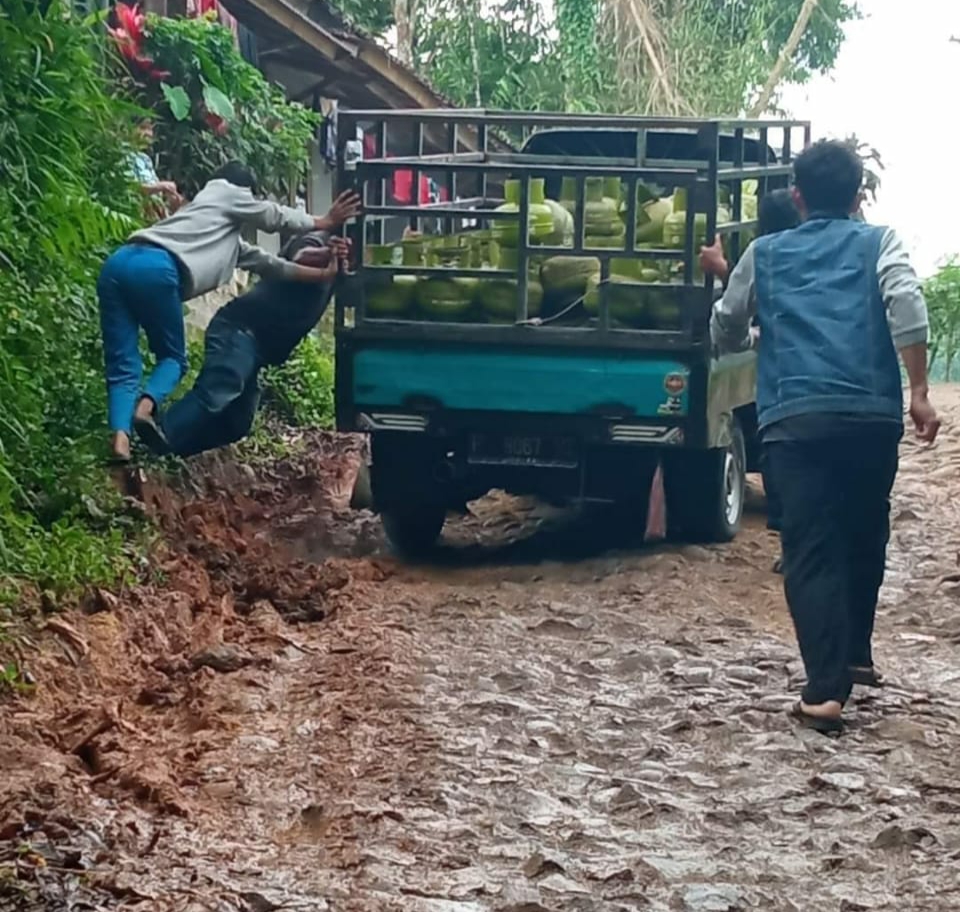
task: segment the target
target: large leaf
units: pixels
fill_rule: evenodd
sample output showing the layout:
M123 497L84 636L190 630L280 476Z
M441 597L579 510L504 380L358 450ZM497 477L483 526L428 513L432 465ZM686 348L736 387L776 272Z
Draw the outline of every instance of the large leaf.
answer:
M182 86L171 86L166 83L161 83L161 89L174 117L178 121L183 121L189 116L191 104L189 96Z
M203 90L203 95L204 103L208 111L220 117L227 122L235 120L235 109L230 99L220 90L214 86L210 85L206 85Z

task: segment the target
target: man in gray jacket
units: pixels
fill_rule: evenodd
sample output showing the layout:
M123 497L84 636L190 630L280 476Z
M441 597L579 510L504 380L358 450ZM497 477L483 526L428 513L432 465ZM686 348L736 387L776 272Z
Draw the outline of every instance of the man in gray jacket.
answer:
M826 733L842 730L842 710L854 683L878 687L882 682L874 667L871 644L878 593L883 580L889 529L889 497L897 469L898 445L903 432L903 398L898 349L910 381L910 414L921 442L933 442L941 424L928 398L926 363L928 322L920 285L902 243L891 229L868 225L851 217L858 207L864 168L855 153L842 142L818 142L800 154L794 164L795 200L804 220L797 228L756 239L731 273L726 291L714 310L710 334L721 351L742 350L759 343L757 402L759 428L769 470L781 499L784 588L808 678L794 715L803 723ZM750 329L754 314L759 320L759 339Z
M166 219L136 233L104 263L97 285L104 350L112 457L115 462L129 462L131 428L135 417L148 418L180 382L187 364L182 302L213 290L229 280L237 266L257 274L307 282L328 282L327 271L312 266L309 254L295 263L275 256L242 240L241 231L248 227L270 232L333 231L360 211L359 197L343 193L325 216L318 217L253 196L254 178L245 166L233 161L219 170L190 203ZM157 365L143 386L138 336L142 327Z

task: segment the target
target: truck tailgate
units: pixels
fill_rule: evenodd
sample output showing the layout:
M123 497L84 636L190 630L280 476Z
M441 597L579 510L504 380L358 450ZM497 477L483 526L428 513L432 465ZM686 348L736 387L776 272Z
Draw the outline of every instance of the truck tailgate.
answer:
M554 351L508 350L484 350L428 345L358 347L351 355L350 381L354 406L365 408L437 408L451 410L567 414L582 413L672 417L684 417L688 412L690 366L679 360L659 354L618 351L573 353Z

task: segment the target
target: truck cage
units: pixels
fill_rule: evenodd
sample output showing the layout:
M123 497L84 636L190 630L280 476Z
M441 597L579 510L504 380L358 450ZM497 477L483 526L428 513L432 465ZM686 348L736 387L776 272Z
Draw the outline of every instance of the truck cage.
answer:
M758 199L769 190L789 184L796 131L802 133L801 149L811 142L811 122L803 120L662 117L498 111L481 109L339 110L337 124L339 189L359 192L365 205L353 235L358 266L355 289L337 296L335 318L336 333L386 342L418 341L426 337L449 342L562 345L697 350L709 347L709 317L715 281L711 275L695 278L696 215L706 215L706 243L711 244L718 235L730 235L730 261L739 259L742 232L756 227L756 220L743 220L743 181L756 180ZM514 325L419 320L368 315L364 281L374 275L516 280L518 293ZM464 223L519 222L516 269L473 268L419 265L370 265L363 254L370 234L383 245L387 220L405 219L414 231L427 219L442 221L445 235ZM590 257L601 262L598 317L586 325L574 326L527 318L530 256ZM681 320L679 330L611 326L608 293L611 261L617 259L683 262L682 282L663 284L630 283L639 290L668 290L679 299ZM687 199L683 249L637 248L638 184L646 182L686 189ZM573 178L576 190L572 246L543 246L529 241L530 179ZM546 155L517 151L503 138L508 132L519 133L525 146L531 136L559 130L635 132L634 156ZM625 236L623 248L585 246L584 216L586 179L616 176L626 190ZM689 159L653 158L648 151L648 137L665 131L693 135L697 156ZM387 183L400 168L412 172L413 204L388 205ZM505 200L490 196L490 187L507 178L519 179L520 196L517 212L494 212ZM448 201L418 204L421 174L441 174ZM390 128L415 144L417 155L386 156ZM729 186L731 221L718 227L716 215L721 184ZM374 131L377 157L364 158L358 136ZM479 192L467 198L458 198L458 179L465 174ZM345 312L352 308L352 326Z

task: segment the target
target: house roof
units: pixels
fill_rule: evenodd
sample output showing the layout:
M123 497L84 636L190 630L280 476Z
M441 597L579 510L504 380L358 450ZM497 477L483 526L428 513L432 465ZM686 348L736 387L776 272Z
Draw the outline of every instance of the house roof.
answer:
M289 97L309 104L315 95L334 98L351 108L425 108L452 107L451 103L437 92L425 81L378 43L374 37L350 23L325 0L222 0L227 9L257 37L259 67L268 77L284 86Z

